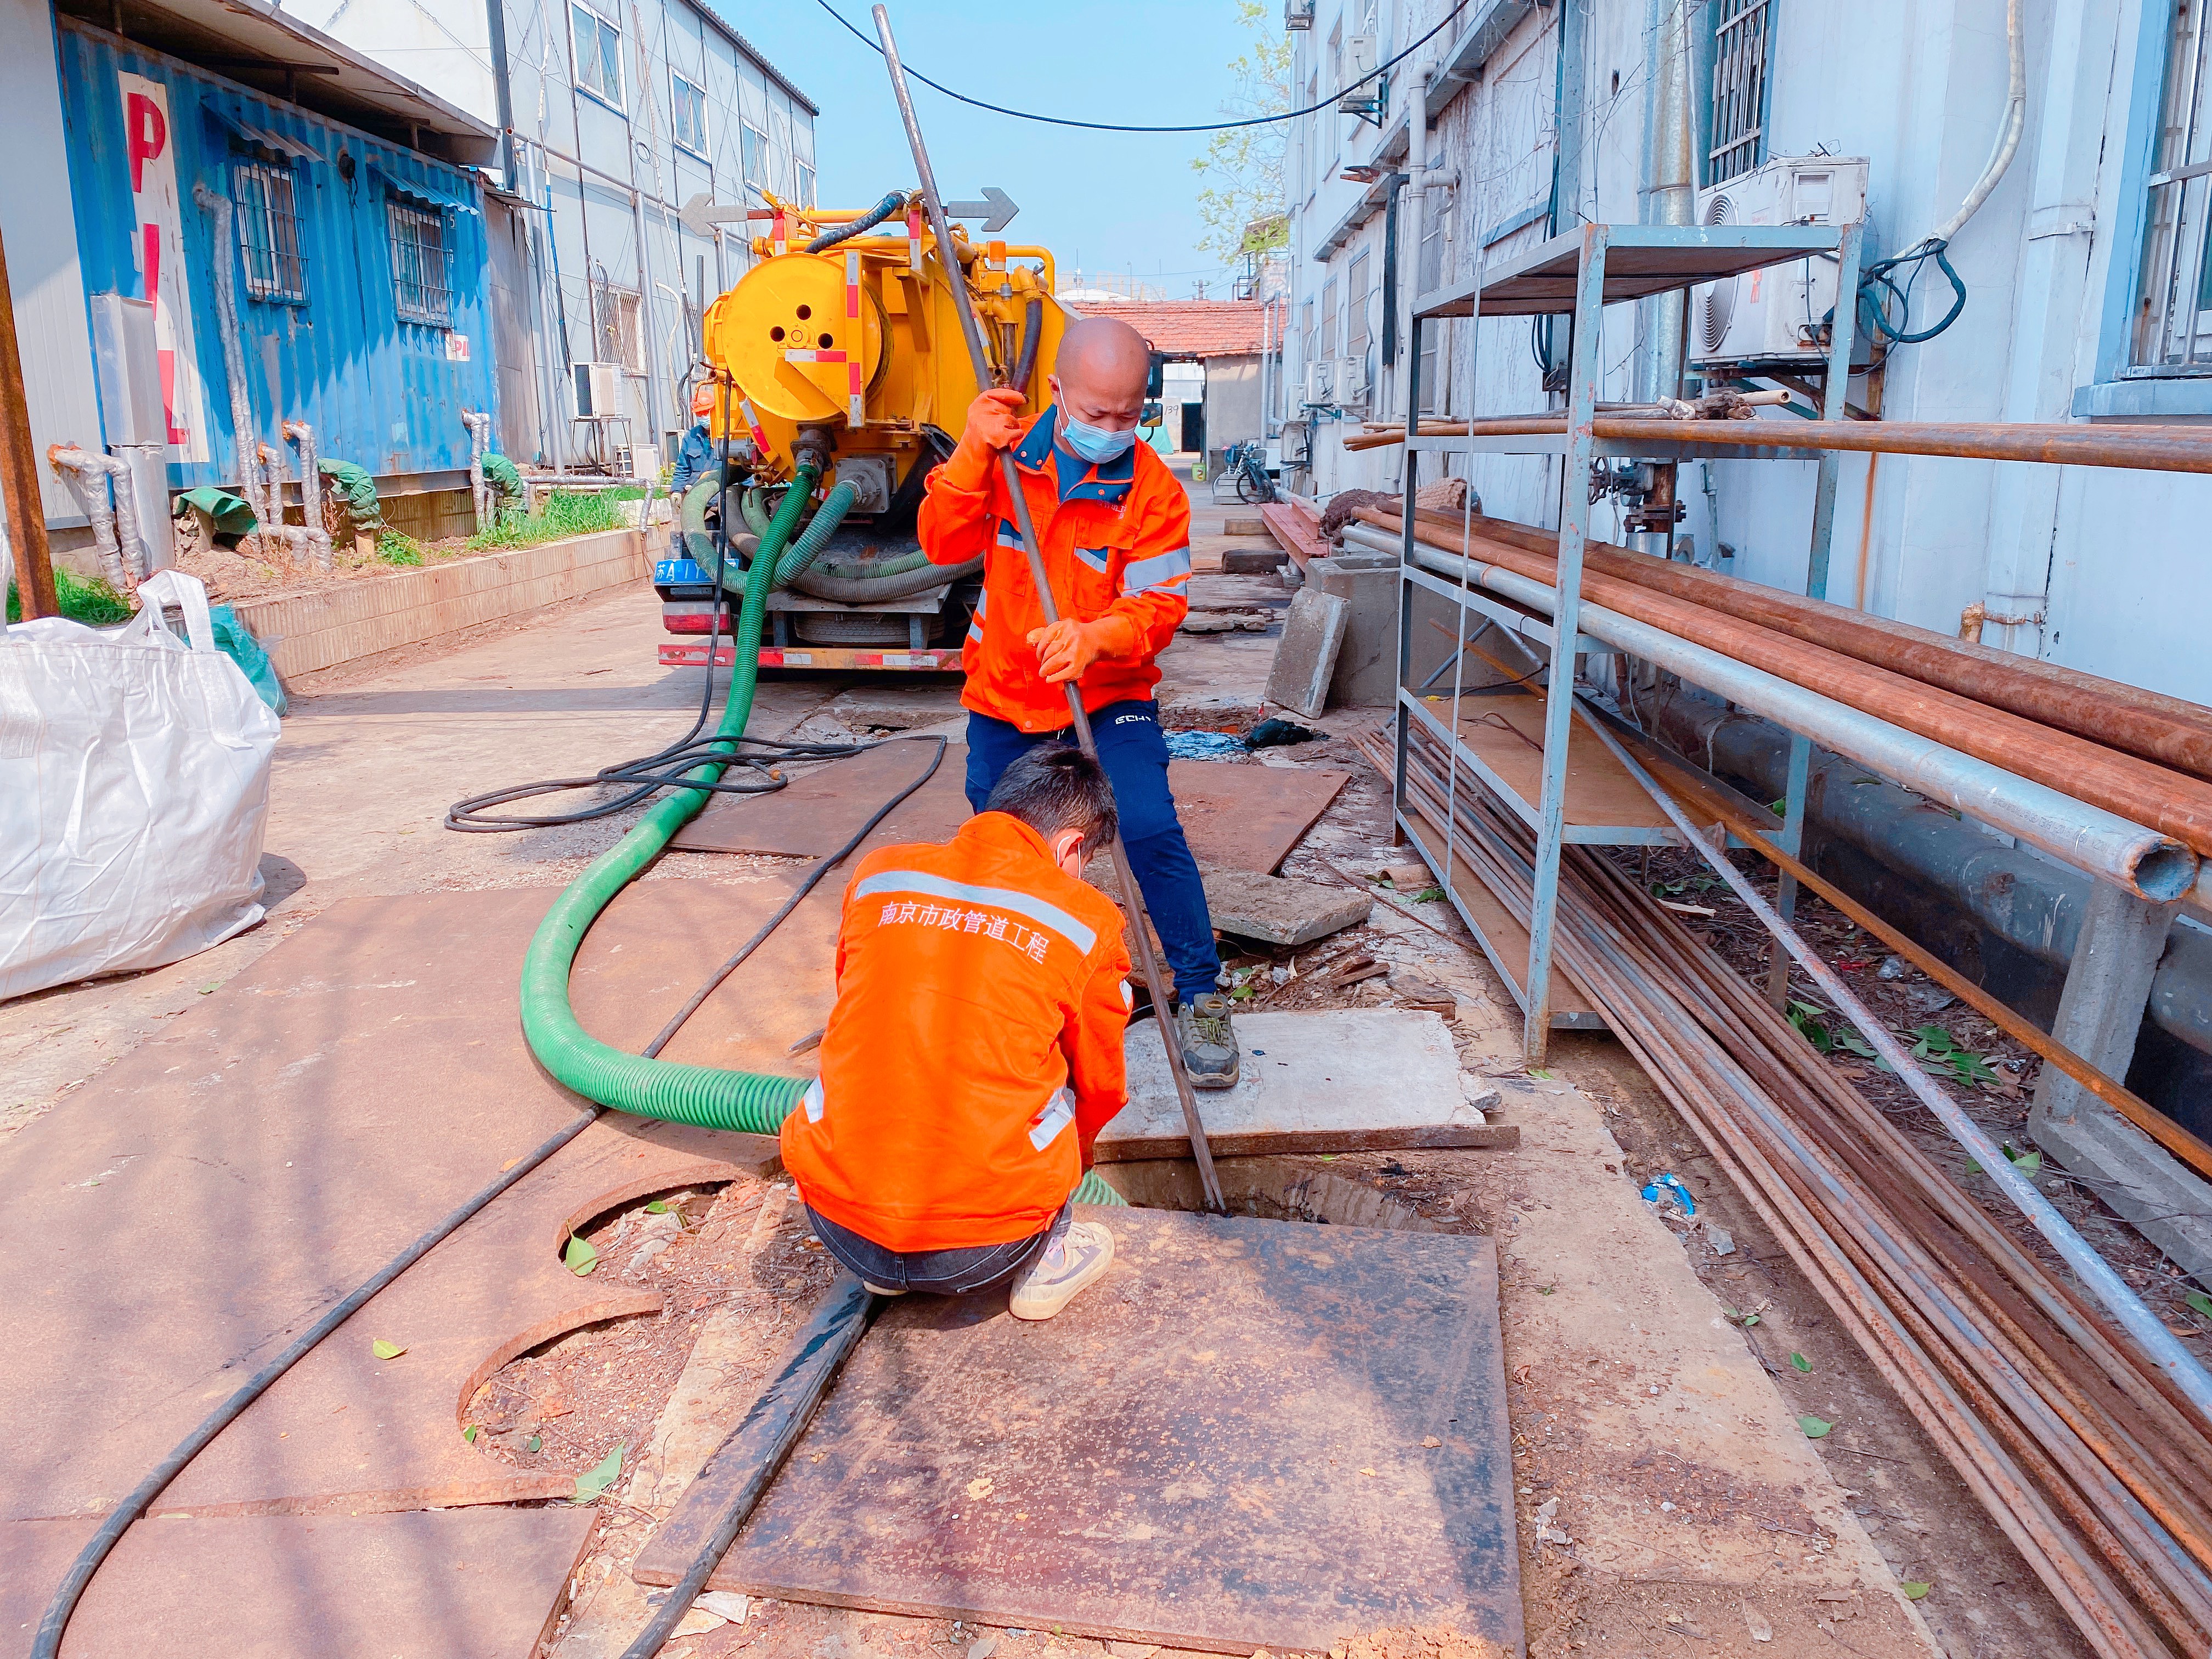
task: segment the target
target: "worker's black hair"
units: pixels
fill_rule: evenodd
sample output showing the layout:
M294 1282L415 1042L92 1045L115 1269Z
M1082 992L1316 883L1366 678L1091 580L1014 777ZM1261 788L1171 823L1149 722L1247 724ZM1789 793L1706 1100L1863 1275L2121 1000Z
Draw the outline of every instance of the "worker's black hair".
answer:
M1048 839L1071 828L1081 831L1087 852L1097 853L1111 842L1117 830L1117 813L1111 786L1099 763L1065 744L1049 743L1035 745L1007 767L987 801L985 810L1012 815Z

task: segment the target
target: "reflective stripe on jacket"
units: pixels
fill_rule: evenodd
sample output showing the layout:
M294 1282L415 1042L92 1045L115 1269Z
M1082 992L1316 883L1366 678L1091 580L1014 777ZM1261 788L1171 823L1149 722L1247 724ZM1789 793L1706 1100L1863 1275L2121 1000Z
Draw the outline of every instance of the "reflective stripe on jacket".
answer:
M1063 493L1053 453L1056 405L1035 416L1013 451L1048 573L1063 616L1086 622L1112 612L1133 621L1140 646L1134 657L1098 660L1080 680L1086 710L1122 700L1146 700L1161 676L1152 662L1188 613L1187 584L1190 570L1188 497L1158 455L1142 441L1115 462L1091 466ZM917 527L921 545L932 562L950 565L985 555L985 599L963 646L964 705L1032 732L1061 730L1070 723L1064 688L1044 682L1027 635L1044 623L1002 471L994 465L985 489L962 489L941 465L929 477Z
M883 848L861 860L846 891L836 952L837 999L820 1045L821 1079L781 1127L782 1156L805 1202L825 1217L890 1250L919 1251L1009 1243L1043 1231L1079 1179L1097 1133L1126 1103L1122 1039L1129 1004L1121 915L1103 895L1053 865L1044 839L1013 817L988 811L969 819L948 844Z

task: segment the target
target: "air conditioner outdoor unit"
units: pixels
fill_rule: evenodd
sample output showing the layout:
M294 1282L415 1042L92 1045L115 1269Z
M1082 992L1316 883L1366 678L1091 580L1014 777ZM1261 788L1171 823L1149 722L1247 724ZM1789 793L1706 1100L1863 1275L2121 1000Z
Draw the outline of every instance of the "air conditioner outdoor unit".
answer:
M1743 273L1693 289L1689 358L1695 364L1759 362L1811 363L1826 358L1819 325L1836 305L1837 267L1832 258L1816 256ZM1701 226L1850 223L1864 218L1869 163L1864 158L1808 156L1778 159L1749 173L1702 190L1697 197L1697 222Z
M606 417L623 414L621 396L622 367L613 362L581 362L573 364L577 417Z
M1303 401L1309 404L1327 405L1334 400L1334 373L1335 363L1331 360L1316 358L1305 366Z
M1286 30L1310 30L1313 25L1315 14L1315 0L1285 0L1285 27Z
M1336 399L1341 405L1363 406L1368 399L1367 368L1364 357L1349 357L1338 361L1336 365L1335 385Z
M1371 33L1346 36L1344 41L1345 86L1349 88L1336 106L1340 112L1372 113L1378 89L1377 84L1365 78L1372 76L1376 67L1376 37Z

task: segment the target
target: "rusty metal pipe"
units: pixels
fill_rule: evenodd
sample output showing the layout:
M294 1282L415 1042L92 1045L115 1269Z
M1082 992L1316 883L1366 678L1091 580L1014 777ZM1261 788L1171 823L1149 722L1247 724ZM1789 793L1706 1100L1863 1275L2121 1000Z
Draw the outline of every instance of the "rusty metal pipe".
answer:
M2212 780L2212 710L2192 702L1773 587L1593 541L1585 548L1585 568L1705 606L2149 760ZM1475 534L1543 556L1556 550L1557 532L1478 514L1471 520ZM1417 508L1416 521L1443 532L1463 528L1461 516Z
M1730 447L1814 449L2202 473L2212 473L2212 434L2185 428L2055 422L1929 422L1771 419L1748 421L1649 419L1599 415L1592 424L1595 437L1629 443L1705 444ZM1564 417L1534 416L1473 420L1461 435L1480 437L1542 436L1565 434Z
M1581 586L1584 599L1830 699L2165 835L2198 853L2212 851L2212 785L1832 651L1594 570L1586 570ZM1416 532L1419 544L1457 556L1468 545L1475 556L1549 588L1555 584L1556 561L1505 543L1482 538L1448 545L1434 531ZM2184 860L2165 874L2177 897L2191 885L2196 872ZM1360 517L1390 531L1399 524L1395 516L1363 507Z
M2186 891L2195 878L2197 858L2180 843L2119 817L1832 699L1598 604L1584 603L1580 630L1696 683L1919 793L2021 839L2061 860L2149 898L2169 899ZM1416 562L1438 574L1469 580L1543 613L1555 597L1550 585L1497 566L1416 544Z

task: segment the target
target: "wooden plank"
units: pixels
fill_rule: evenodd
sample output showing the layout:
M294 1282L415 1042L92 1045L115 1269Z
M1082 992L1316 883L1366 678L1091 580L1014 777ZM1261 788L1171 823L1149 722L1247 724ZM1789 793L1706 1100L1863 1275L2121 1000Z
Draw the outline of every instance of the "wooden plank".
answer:
M1581 721L1571 725L1563 811L1566 824L1585 827L1668 830L1672 823L1615 757ZM1540 696L1508 695L1483 697L1478 712L1467 712L1464 700L1458 727L1462 739L1502 781L1533 808L1540 797L1545 701ZM1449 725L1449 699L1443 699L1427 704L1439 720Z
M1521 1650L1521 1609L1493 1245L1487 1238L1135 1210L1091 1210L1116 1238L1109 1272L1050 1322L1025 1324L1006 1316L1004 1291L967 1298L904 1297L888 1305L710 1583L792 1600L1230 1653L1324 1651L1339 1640L1388 1628L1447 1626ZM674 1547L682 1504L634 1568L641 1583L672 1583L688 1556Z
M1321 538L1316 521L1291 503L1280 501L1261 505L1256 510L1270 532L1302 570L1315 559L1327 556L1328 545Z

